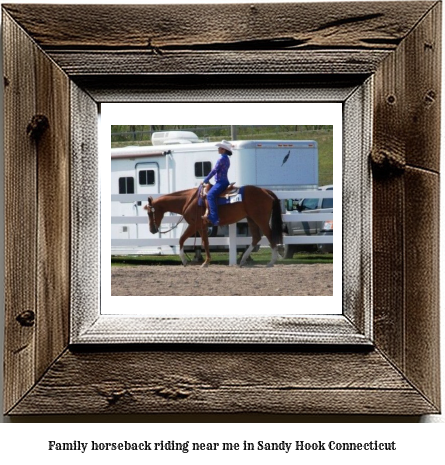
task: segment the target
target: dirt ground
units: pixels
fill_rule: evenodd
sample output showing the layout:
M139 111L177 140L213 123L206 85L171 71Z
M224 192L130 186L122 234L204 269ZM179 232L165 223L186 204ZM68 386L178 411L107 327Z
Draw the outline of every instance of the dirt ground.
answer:
M189 265L185 268L181 265L141 266L112 267L111 286L113 296L144 296L148 295L165 296L298 296L331 296L333 292L333 264L304 264L278 265L268 269L265 265L257 265L240 268L235 266L219 265L211 265L204 270L197 265Z

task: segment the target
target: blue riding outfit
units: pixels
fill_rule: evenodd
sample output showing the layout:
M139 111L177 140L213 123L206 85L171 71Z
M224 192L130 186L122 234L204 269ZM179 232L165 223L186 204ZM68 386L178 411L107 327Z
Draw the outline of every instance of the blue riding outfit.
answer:
M229 186L228 173L230 162L228 155L224 152L216 163L214 168L203 181L206 185L213 176L215 176L215 183L207 194L207 197L209 209L209 214L207 219L215 226L219 225L219 220L217 204L217 197Z

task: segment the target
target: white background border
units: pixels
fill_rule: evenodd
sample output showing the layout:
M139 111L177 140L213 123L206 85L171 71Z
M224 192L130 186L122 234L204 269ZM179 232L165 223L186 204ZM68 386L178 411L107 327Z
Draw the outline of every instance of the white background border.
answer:
M399 450L396 454L347 452L333 455L328 453L293 455L264 455L267 462L280 459L281 464L287 459L293 464L311 461L316 464L334 459L344 465L357 462L386 464L403 463L440 463L444 456L445 414L421 416L420 422L441 424L418 426L416 418L408 419L391 416L379 417L346 416L293 417L272 418L273 424L258 423L254 425L243 423L243 417L232 417L230 424L216 423L209 425L205 423L187 424L175 423L178 419L171 415L168 420L157 416L133 416L117 417L113 416L85 417L60 416L53 418L39 416L16 419L13 425L11 418L2 416L0 430L0 455L3 459L20 463L44 462L48 465L61 463L61 459L69 463L97 464L99 456L83 456L78 452L63 454L49 454L47 450L47 440L54 439L62 441L102 439L106 440L125 439L122 432L136 440L140 437L159 438L169 435L171 439L181 440L186 433L195 440L207 439L210 430L222 440L242 440L247 434L256 434L257 439L269 437L288 438L314 441L334 431L336 437L348 438L393 440L401 441ZM200 3L200 0L131 0L134 4L173 3ZM202 456L207 464L210 460L216 464L234 460L236 456L206 454ZM4 220L4 167L0 163L0 212ZM442 398L445 402L445 351L443 342L441 348L442 371ZM0 313L0 355L3 361L4 333L4 312ZM8 3L38 3L59 4L60 0L12 0ZM445 120L442 116L441 131L441 166L445 144ZM122 462L126 457L119 454L114 456L100 456L112 463ZM441 283L445 277L445 251L441 247ZM445 217L445 189L441 189L441 222ZM142 454L142 458L139 462L132 457L132 465L149 463L153 457ZM68 0L63 3L89 4L106 2L86 0ZM237 0L237 3L270 3L277 0ZM441 333L445 335L445 318L441 318ZM185 463L186 454L172 456ZM123 0L107 0L109 4L121 4ZM195 465L200 464L195 455L189 455ZM121 422L135 422L124 427L115 425ZM4 245L4 230L0 227L0 239ZM0 280L4 282L4 266L0 271ZM221 422L228 421L226 416L215 418ZM4 247L1 247L0 254L4 264ZM3 373L0 369L0 385L3 385ZM206 0L205 3L221 3L217 0ZM4 290L0 297L4 308ZM207 416L205 421L216 420L211 416ZM295 0L278 0L283 4ZM170 456L161 456L168 463ZM442 80L442 95L445 85L445 80ZM0 103L3 103L3 95L0 91ZM255 458L256 463L263 464L262 460ZM411 424L399 424L404 421L411 421ZM61 429L57 422L65 422ZM441 311L445 303L441 298ZM0 129L2 141L4 130ZM319 422L316 424L308 424L304 422ZM101 422L99 428L94 422ZM260 422L268 419L258 418ZM22 438L26 438L26 447ZM169 424L158 424L163 421ZM100 436L94 435L100 431ZM316 2L325 0L311 0ZM342 421L347 423L333 423Z
M224 316L283 315L283 308L292 309L294 315L342 314L342 232L341 225L342 197L341 193L342 177L342 103L144 103L122 104L101 104L101 119L99 136L101 201L101 309L106 309L106 314L165 316ZM175 124L192 125L201 125L204 120L207 125L283 125L287 124L330 125L334 127L333 149L334 169L333 178L336 188L334 200L334 219L336 226L334 238L334 249L333 296L243 296L226 296L222 297L204 296L171 297L167 296L111 296L110 233L110 200L111 191L110 180L111 164L110 157L111 125ZM211 313L190 314L190 307L209 309ZM280 305L275 301L280 298ZM279 260L276 266L280 266Z

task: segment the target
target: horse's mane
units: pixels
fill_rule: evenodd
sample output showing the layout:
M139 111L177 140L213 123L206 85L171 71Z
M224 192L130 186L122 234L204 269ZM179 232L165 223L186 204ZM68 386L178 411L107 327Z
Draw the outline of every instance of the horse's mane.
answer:
M164 195L167 196L182 196L186 194L191 192L192 191L196 190L198 188L190 188L192 189L188 189L174 192Z

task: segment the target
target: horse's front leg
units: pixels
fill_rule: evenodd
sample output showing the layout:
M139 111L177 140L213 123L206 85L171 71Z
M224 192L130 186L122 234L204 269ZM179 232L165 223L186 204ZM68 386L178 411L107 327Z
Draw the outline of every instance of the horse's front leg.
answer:
M207 227L205 223L204 222L201 226L201 231L200 229L202 244L204 247L206 255L206 258L204 262L200 267L205 268L209 266L211 259L210 250L209 246L208 231Z
M187 239L193 235L196 231L196 227L193 225L188 225L188 226L184 232L181 236L179 242L180 252L179 250L179 255L181 259L183 265L186 266L187 264L187 259L184 250L184 244Z

